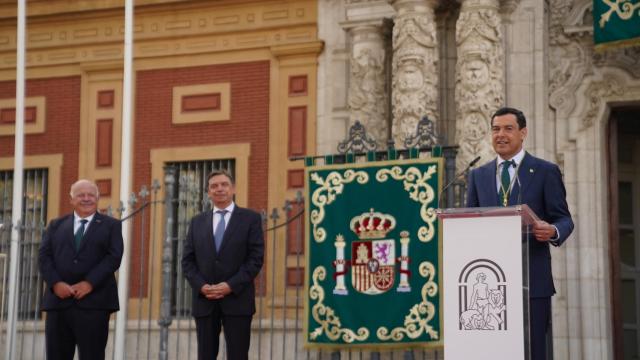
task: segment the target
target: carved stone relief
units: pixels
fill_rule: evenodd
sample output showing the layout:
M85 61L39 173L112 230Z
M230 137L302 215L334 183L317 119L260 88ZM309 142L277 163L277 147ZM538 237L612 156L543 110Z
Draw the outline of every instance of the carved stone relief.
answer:
M597 114L602 104L603 99L608 99L614 97L621 97L624 95L622 86L623 82L617 80L614 76L610 76L605 80L591 83L586 91L587 101L587 110L582 123L583 128L587 128L593 125Z
M415 6L416 0L410 3L401 1L394 2L394 6L398 12L393 31L393 64L392 99L393 115L392 134L397 147L401 147L407 137L413 134L420 119L426 114L433 122L437 122L438 114L437 105L439 101L438 84L438 52L435 20L432 5L429 1L423 0L420 7ZM402 8L411 4L411 10Z
M619 98L639 99L633 97L633 88L628 84L637 83L640 78L640 48L636 47L616 49L609 49L601 53L594 52L592 27L593 19L590 0L551 0L550 5L550 19L549 104L555 111L556 122L568 122L572 119L579 119L578 128L583 129L593 126L601 112L607 105L607 101ZM572 148L571 144L580 134L564 131L558 134L557 148ZM580 89L585 89L583 93Z
M504 104L504 60L500 17L497 10L497 0L467 0L462 5L460 15L456 25L456 43L458 51L458 58L456 66L456 86L455 90L456 108L456 142L460 147L456 163L458 169L464 168L475 156L481 156L484 161L488 161L495 156L490 141L490 118L494 111Z
M388 127L386 120L387 95L385 87L385 73L384 69L385 55L380 26L368 25L351 29L353 44L350 62L350 80L348 100L350 111L350 126L359 120L366 128L367 132L371 134L381 148L386 143Z
M550 80L549 89L551 106L562 114L570 114L576 107L576 91L588 76L606 67L612 67L622 69L635 78L640 78L640 48L636 47L617 49L610 49L601 53L593 52L591 1L587 0L568 1L564 0L553 0L550 4Z

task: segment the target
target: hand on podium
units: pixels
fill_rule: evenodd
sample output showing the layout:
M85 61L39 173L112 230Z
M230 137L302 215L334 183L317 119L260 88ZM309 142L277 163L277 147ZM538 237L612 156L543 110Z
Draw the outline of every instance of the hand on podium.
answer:
M542 220L538 220L533 225L533 232L536 240L543 242L551 241L556 240L558 236L556 227Z

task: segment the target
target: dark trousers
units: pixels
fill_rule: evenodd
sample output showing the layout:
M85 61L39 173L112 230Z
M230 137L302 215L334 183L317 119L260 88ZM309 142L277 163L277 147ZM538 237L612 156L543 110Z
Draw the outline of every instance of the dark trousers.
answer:
M216 360L219 350L219 341L221 329L223 329L225 338L227 357L228 360L247 360L250 343L251 326L252 316L230 316L222 314L218 307L208 316L195 318L198 344L198 360Z
M80 360L89 359L105 359L105 348L107 343L109 318L111 312L107 310L95 310L81 309L73 306L66 309L47 311L45 325L46 347L46 356L47 360L73 360L77 345Z
M550 323L551 301L551 297L545 297L541 298L530 298L530 336L531 356L531 360L545 360L547 353L546 345L547 335Z

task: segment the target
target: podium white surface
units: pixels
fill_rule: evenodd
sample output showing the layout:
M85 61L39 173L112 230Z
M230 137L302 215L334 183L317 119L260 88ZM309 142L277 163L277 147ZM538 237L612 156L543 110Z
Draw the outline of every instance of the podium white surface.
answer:
M442 209L437 212L441 222L443 244L442 271L444 346L444 354L446 360L467 359L529 359L528 282L528 246L526 234L537 217L526 205L507 207Z

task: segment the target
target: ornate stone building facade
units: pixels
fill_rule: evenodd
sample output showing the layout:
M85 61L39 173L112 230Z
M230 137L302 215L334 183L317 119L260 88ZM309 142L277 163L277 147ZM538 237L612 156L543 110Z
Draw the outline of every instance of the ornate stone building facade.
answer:
M272 210L304 187L304 163L287 160L292 157L333 154L354 123L360 121L382 150L392 141L397 149L406 146L404 140L415 132L421 117L432 119L443 144L459 145L458 169L480 154L484 163L494 157L489 138L491 113L502 104L520 108L527 115L529 132L525 145L528 152L560 164L576 229L564 246L551 250L557 293L553 300L553 350L555 359L611 359L622 356L622 338L638 339L640 323L628 326L622 306L640 286L634 267L622 264L627 253L640 252L640 210L634 214L636 225L620 230L618 216L619 199L615 134L628 135L613 126L627 118L625 130L640 122L640 48L635 48L593 52L591 0L218 0L214 1L136 0L134 172L135 187L161 177L164 163L233 159L239 183L238 204ZM119 188L123 35L123 0L85 1L28 1L27 107L34 109L26 130L26 168L46 168L49 175L48 219L70 210L62 195L76 177L88 177L99 181L104 195L99 206L117 205ZM0 111L10 112L15 100L15 0L0 0ZM287 286L300 284L294 248L267 253L267 274L286 290L273 291L272 308L287 308ZM9 171L13 165L11 119L0 118L0 171ZM640 159L623 180L634 184L633 206L640 206ZM624 139L631 149L640 149L640 133ZM157 309L159 304L140 296L145 307ZM143 284L159 286L159 276L153 275ZM192 115L201 111L217 113L212 119ZM630 307L640 313L635 297ZM204 99L215 104L203 108Z
M611 175L618 163L609 150L615 145L611 128L619 111L630 109L636 121L631 127L638 127L640 96L640 51L638 47L595 53L592 37L592 0L455 0L320 0L319 5L319 37L326 44L319 60L318 128L333 131L318 131L318 154L333 153L354 119L359 118L376 137L388 131L390 135L377 141L393 140L396 147L402 148L407 134L414 131L417 120L424 114L434 120L445 143L459 145L458 169L480 154L483 163L495 157L490 142L490 115L500 106L507 105L522 109L528 120L529 135L525 145L527 151L559 164L563 173L576 229L565 246L552 250L557 294L553 298L553 350L555 359L611 359L622 355L622 324L628 324L621 306L621 296L627 296L621 282L618 247L625 247L624 239L618 239L618 224L609 213L617 208L617 184ZM362 118L360 103L355 103L365 74L372 74L370 97L377 96L376 106L384 108L368 119ZM637 331L625 332L624 348L637 346ZM392 36L385 46L380 25L392 21ZM364 30L364 23L371 34L376 33L375 41L364 43L357 36ZM362 54L376 55L368 63L369 69L363 69ZM387 95L390 104L382 106Z

